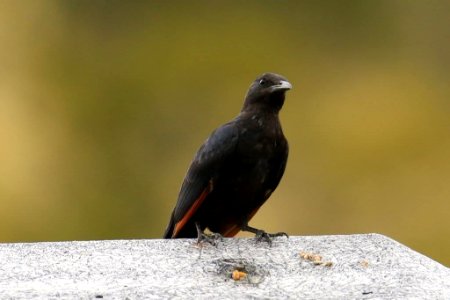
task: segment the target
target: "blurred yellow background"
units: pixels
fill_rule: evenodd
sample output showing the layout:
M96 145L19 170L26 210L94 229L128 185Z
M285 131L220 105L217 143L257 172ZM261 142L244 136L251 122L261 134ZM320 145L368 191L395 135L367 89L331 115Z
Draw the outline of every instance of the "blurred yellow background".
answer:
M290 144L290 155L286 173L278 189L250 224L268 231L285 231L292 235L340 234L376 232L387 235L445 264L450 265L450 34L450 1L250 1L228 2L204 1L149 1L142 3L119 1L1 1L0 6L0 221L0 242L146 238L159 238L163 233L187 168L196 150L214 128L233 118L239 111L248 86L261 73L269 71L285 75L293 85L281 114L283 127Z

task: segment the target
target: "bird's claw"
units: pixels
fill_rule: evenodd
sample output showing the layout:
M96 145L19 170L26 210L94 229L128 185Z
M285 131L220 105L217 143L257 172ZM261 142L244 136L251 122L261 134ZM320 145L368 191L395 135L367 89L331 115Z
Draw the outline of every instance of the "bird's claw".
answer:
M205 233L201 233L198 237L197 240L197 244L200 244L204 242L208 243L213 246L217 246L217 241L221 241L223 240L223 236L221 234L217 233L213 233L209 234Z
M284 236L287 238L289 238L288 234L284 233L286 232L270 233L266 233L266 232L262 230L258 230L258 231L255 236L256 241L259 242L266 242L270 245L272 245L272 242L275 237Z

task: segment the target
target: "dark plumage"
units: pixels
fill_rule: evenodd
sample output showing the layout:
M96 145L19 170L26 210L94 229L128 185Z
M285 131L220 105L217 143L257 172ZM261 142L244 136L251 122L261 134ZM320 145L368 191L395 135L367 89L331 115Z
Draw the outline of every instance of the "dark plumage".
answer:
M263 231L248 226L249 221L277 187L285 170L288 154L288 144L283 134L278 114L284 103L286 90L291 89L291 84L282 76L271 73L266 73L257 78L249 88L242 110L236 118L215 130L200 148L190 166L181 188L176 205L172 214L163 238L186 238L201 237L203 230L207 228L211 231L229 237L236 235L240 230L249 231L266 238L282 234L269 235Z

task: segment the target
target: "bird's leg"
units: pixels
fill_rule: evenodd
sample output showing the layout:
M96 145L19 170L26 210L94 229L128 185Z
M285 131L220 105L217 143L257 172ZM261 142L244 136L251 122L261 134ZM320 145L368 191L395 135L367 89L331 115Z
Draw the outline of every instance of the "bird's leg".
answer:
M270 246L272 243L272 239L276 237L283 236L289 237L285 232L271 233L267 233L263 230L254 228L249 226L248 224L244 224L241 228L242 231L245 231L250 232L255 234L255 237L258 242L264 241L268 243Z
M223 237L221 234L217 233L208 234L204 233L199 223L197 221L195 224L196 226L198 238L197 236L197 243L199 244L202 242L206 242L214 246L217 246L217 241L223 239Z

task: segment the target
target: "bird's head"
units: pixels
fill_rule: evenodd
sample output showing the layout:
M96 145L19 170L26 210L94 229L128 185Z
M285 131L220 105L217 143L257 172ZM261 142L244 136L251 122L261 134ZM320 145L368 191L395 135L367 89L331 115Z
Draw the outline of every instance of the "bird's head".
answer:
M292 85L287 81L287 79L280 75L272 73L265 73L257 78L251 85L247 93L245 100L244 105L242 110L263 109L272 110L276 112L280 110L284 103L285 97L285 92L291 89Z

